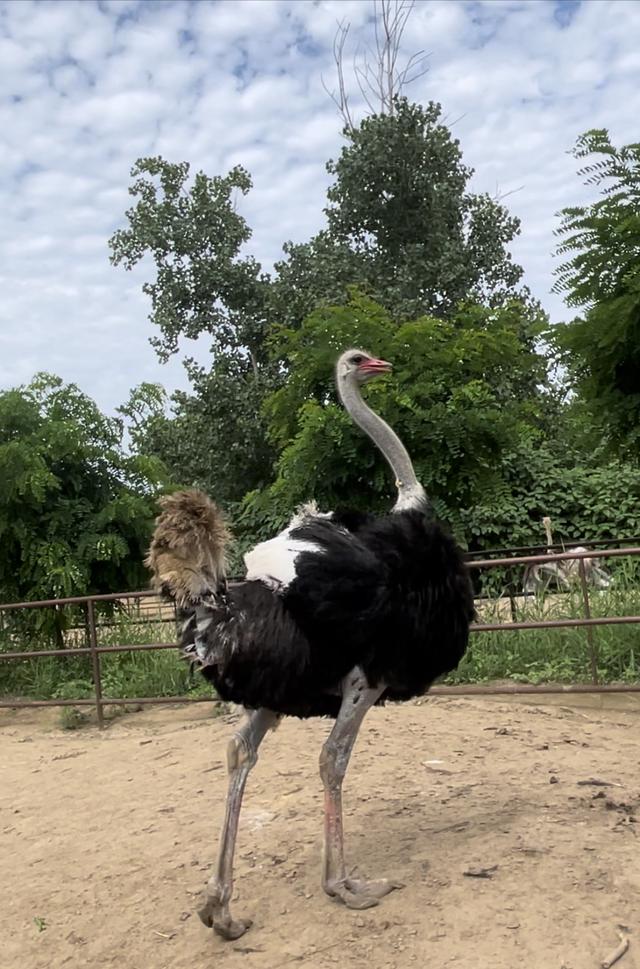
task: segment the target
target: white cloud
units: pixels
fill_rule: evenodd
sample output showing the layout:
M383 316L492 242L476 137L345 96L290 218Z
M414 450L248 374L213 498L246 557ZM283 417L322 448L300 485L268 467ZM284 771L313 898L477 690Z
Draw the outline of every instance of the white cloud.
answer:
M253 229L250 249L267 266L279 257L282 241L306 239L321 226L327 179L324 163L341 149L340 121L319 80L333 78L332 45L337 19L351 20L353 45L371 42L370 0L201 0L197 3L72 0L0 2L0 293L0 386L27 381L36 369L49 369L78 384L110 410L141 380L159 380L171 389L186 382L178 359L162 368L147 340L153 334L140 286L151 267L128 273L109 266L107 241L129 205L129 170L138 156L159 153L215 174L241 162L253 173L254 191L240 203ZM512 192L506 202L524 224L513 254L525 267L527 283L555 318L568 315L558 297L551 295L555 214L561 206L587 197L568 152L579 133L592 126L608 127L617 142L637 141L637 94L640 78L640 5L622 0L473 0L424 0L416 5L406 36L407 53L420 48L430 52L429 71L411 90L414 98L440 100L480 190Z

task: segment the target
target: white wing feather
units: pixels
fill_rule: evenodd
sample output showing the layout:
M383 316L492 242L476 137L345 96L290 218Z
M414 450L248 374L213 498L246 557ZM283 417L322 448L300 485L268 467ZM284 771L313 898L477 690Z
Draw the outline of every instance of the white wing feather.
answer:
M319 513L314 501L298 508L288 526L272 539L257 544L244 555L247 580L258 580L274 589L285 589L296 576L296 561L302 552L322 553L322 549L315 543L291 537L291 532L308 520L315 517L330 518L332 513Z

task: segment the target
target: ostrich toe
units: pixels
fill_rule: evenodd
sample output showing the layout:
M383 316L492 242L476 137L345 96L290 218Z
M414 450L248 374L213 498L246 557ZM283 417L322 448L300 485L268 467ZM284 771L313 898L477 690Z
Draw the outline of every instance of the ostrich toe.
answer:
M339 899L349 908L360 910L370 908L379 904L380 899L394 890L403 888L404 884L398 881L390 879L380 879L369 881L347 877L336 882L327 884L324 889L330 896Z
M228 910L221 910L215 899L208 897L204 905L198 912L199 918L207 928L212 928L222 938L229 941L239 939L253 924L252 919L233 919Z

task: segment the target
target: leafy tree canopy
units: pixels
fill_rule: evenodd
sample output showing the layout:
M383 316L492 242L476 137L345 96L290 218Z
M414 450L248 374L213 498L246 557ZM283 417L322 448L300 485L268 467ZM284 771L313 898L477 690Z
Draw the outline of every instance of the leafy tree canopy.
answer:
M66 385L57 377L40 373L26 386L0 393L0 597L5 601L36 599L138 588L145 582L142 561L151 531L154 514L154 498L167 478L158 460L124 454L122 446L122 421L102 415L94 403L74 385Z
M516 300L496 310L470 303L461 307L450 321L428 316L396 327L386 309L354 291L347 305L316 310L299 329L282 328L275 334L276 352L288 360L288 382L269 396L264 407L270 436L278 455L275 480L269 488L248 494L237 517L241 539L269 536L286 521L295 505L313 497L324 510L346 506L379 512L389 509L395 499L392 477L384 459L348 417L336 399L332 374L337 355L350 346L358 346L394 362L393 375L374 381L364 389L371 405L395 428L406 445L438 515L450 522L459 539L471 549L541 542L541 518L551 514L558 539L605 538L640 533L640 471L620 461L605 462L601 447L592 446L588 416L578 401L562 406L545 388L546 359L521 338L524 328L531 334L545 326L544 314L532 319L531 308Z
M268 535L286 519L292 508L312 495L323 508L351 505L375 511L389 508L393 501L393 484L386 463L337 403L333 386L333 367L338 353L350 346L359 346L394 362L393 377L373 382L365 390L372 406L397 430L412 456L419 476L433 500L437 513L452 523L461 538L471 538L477 530L472 520L477 506L490 501L503 484L502 457L529 427L539 422L544 403L527 389L534 374L543 382L546 362L520 338L524 316L531 311L517 300L496 310L473 304L462 306L450 321L430 316L397 326L389 313L369 298L354 292L347 305L317 310L298 329L282 328L275 334L276 352L287 360L290 378L267 399L265 407L271 439L278 450L277 478L269 489L247 496L241 521L249 531Z
M326 165L334 180L328 191L327 227L305 245L285 244L287 259L277 264L274 283L276 318L294 326L319 305L345 301L347 284L357 284L383 305L397 322L429 313L443 318L453 315L460 300L479 300L495 306L515 293L523 269L512 262L507 247L519 230L519 223L499 202L487 195L470 193L467 186L473 171L463 164L460 146L441 119L441 105L431 102L424 107L397 97L394 113L367 116L358 127L344 130L347 141L338 159Z
M274 386L270 368L247 369L229 352L218 354L211 370L192 368L193 393L176 392L171 400L173 414L169 415L167 395L159 385L144 383L132 391L128 402L119 409L126 419L136 453L156 456L165 465L172 480L207 491L227 507L239 501L248 491L265 486L270 481L274 451L267 437L267 428L262 412L263 398Z
M180 335L192 338L207 333L215 350L247 348L258 358L269 323L280 322L295 326L318 305L344 302L349 284L366 288L398 320L429 312L443 317L452 313L460 299L478 298L494 304L513 294L523 272L512 260L506 248L519 230L519 223L495 199L466 191L472 171L462 163L461 148L442 121L439 104L417 105L399 97L394 113L367 116L358 127L345 129L346 144L337 160L326 165L335 180L328 192L327 227L305 245L284 244L286 259L278 263L274 275L263 274L253 257L240 254L252 232L234 206L235 194L249 192L252 179L240 166L223 177L198 172L190 185L188 163L171 163L160 157L140 158L132 170L133 182L128 192L138 201L126 214L128 226L117 231L110 241L112 263L130 269L148 254L157 268L155 282L143 285L153 305L150 317L163 336L154 343L164 357L176 351Z
M576 388L590 407L594 419L610 433L614 441L627 445L636 456L640 453L640 143L618 148L612 145L608 132L602 129L589 131L579 138L573 153L576 159L592 159L580 169L579 174L586 177L586 184L599 190L600 196L592 204L562 209L558 254L567 257L557 271L556 291L566 293L569 305L586 307L583 315L568 323L554 327L552 337L560 348Z
M271 477L273 457L259 413L263 398L284 380L289 363L266 345L274 324L296 329L310 312L321 306L344 303L353 284L370 293L396 323L425 314L466 322L454 312L460 299L481 298L491 307L512 298L523 271L511 261L507 248L519 225L496 200L467 192L471 170L462 164L460 147L442 121L439 104L424 107L396 97L393 112L371 115L357 127L345 127L346 144L338 159L327 166L334 179L328 193L325 228L305 245L284 244L285 257L268 276L245 250L252 233L235 206L236 195L248 193L252 181L240 166L222 177L198 172L191 181L188 163L171 163L159 157L139 159L132 171L130 193L136 202L126 213L127 224L110 239L112 263L130 269L148 255L155 265L155 279L143 286L151 301L151 318L159 335L153 342L163 359L176 351L180 337L208 336L213 352L213 365L209 373L189 363L194 393L175 395L173 419L155 414L144 439L146 451L161 456L177 479L197 482L224 499L236 500ZM536 308L519 318L525 330L537 317Z
M212 350L221 351L243 347L256 354L261 346L266 281L253 257L240 255L241 248L250 238L251 230L235 207L235 193L247 194L251 186L250 175L239 165L223 177L210 177L199 171L188 187L189 163L169 163L160 157L139 158L131 172L134 181L128 192L138 201L126 213L128 227L117 231L110 240L111 262L130 271L147 253L153 258L156 269L155 282L143 284L143 291L150 297L152 309L150 318L162 335L152 340L160 357L165 360L177 351L179 336L195 339L202 333L209 334Z

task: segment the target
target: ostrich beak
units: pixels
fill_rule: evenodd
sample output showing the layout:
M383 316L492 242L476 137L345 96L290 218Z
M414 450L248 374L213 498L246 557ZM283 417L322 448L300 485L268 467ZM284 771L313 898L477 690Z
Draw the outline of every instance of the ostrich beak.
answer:
M357 369L366 376L374 376L378 374L388 373L392 371L392 364L383 360L374 358L370 358L361 364Z

